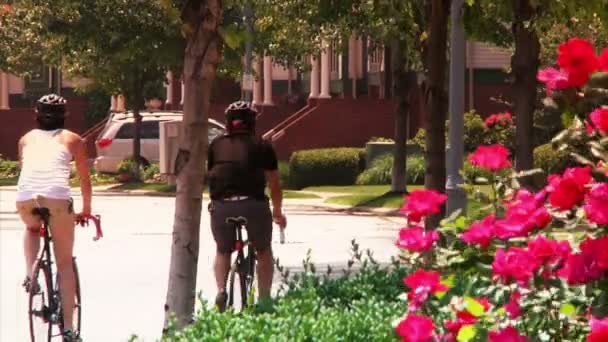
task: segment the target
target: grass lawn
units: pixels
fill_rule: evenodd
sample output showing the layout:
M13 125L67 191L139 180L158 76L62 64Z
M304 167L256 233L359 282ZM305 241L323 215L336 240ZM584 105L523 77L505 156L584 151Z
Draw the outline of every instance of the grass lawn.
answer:
M315 194L297 191L291 190L284 190L283 193L283 198L286 199L304 199L319 198L319 196L315 195Z
M17 177L13 177L9 178L0 178L0 186L13 186L17 185L17 181L18 181Z
M141 190L161 192L166 193L175 192L176 188L176 185L170 185L163 183L125 183L112 188L110 190Z

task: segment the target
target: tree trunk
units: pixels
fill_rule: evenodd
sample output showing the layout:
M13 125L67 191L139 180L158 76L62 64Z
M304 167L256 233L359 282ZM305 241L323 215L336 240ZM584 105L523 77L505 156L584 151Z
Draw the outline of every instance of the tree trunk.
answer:
M446 54L448 20L450 0L432 0L431 5L430 24L430 32L428 46L427 77L425 95L427 129L426 140L426 151L425 156L426 164L425 185L427 189L432 189L444 193L446 180L446 155L445 124L447 108L446 79L447 53ZM430 217L426 224L431 228L437 227L445 208L442 208L441 213Z
M398 39L394 39L391 43L391 47L388 51L393 55L389 58L392 61L391 68L394 84L386 89L390 89L394 86L393 94L396 104L394 122L394 135L395 147L393 155L393 160L391 180L391 192L396 193L407 193L406 169L407 151L406 147L407 141L407 119L409 107L408 98L408 93L406 89L406 77L405 70L407 66L407 60L404 52L405 48L404 43ZM387 80L389 77L387 72L387 74Z
M384 81L384 98L387 99L393 97L395 92L393 88L394 84L393 80L395 67L398 65L393 64L394 57L393 54L393 50L395 42L391 42L391 44L384 47L383 62L385 67L384 74L385 74ZM396 43L399 44L399 42ZM405 49L405 47L402 48Z
M292 87L292 70L291 63L288 63L287 68L288 79L287 80L287 89L288 101L292 96L293 92Z
M179 330L191 322L195 304L197 265L199 250L199 235L202 203L203 183L208 144L208 118L211 90L221 52L218 30L222 17L221 0L208 0L200 4L200 2L188 3L182 14L185 24L193 28L192 34L188 36L184 64L185 91L184 102L184 114L180 137L180 145L176 163L177 186L169 278L165 309L165 327L173 314L177 320L176 325Z
M535 15L535 11L528 0L512 0L514 19L512 27L515 43L515 51L511 61L511 65L514 78L513 88L514 94L514 111L516 127L516 167L517 171L529 170L533 168L533 117L536 100L536 88L537 84L536 77L539 65L540 43L533 26L528 23ZM521 180L523 185L532 186L532 179L528 177Z

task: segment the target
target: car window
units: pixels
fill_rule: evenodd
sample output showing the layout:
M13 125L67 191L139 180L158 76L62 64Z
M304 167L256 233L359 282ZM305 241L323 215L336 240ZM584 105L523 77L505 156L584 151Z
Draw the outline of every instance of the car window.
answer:
M140 133L141 139L159 139L159 121L145 121L141 123L141 128ZM119 130L116 135L115 139L133 139L134 135L134 123L124 123Z

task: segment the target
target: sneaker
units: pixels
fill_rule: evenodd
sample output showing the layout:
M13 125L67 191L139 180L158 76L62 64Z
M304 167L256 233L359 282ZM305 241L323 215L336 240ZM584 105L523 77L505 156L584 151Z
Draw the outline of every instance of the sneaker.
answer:
M79 334L69 329L65 329L62 335L63 339L63 342L82 342L82 341L79 336Z
M219 312L222 313L225 311L228 297L226 292L225 291L221 291L223 292L220 292L216 295L215 304L218 309Z
M35 294L40 292L40 286L36 281L36 283L32 285L32 281L30 277L29 276L25 278L22 284L22 285L27 293L30 293L30 291Z

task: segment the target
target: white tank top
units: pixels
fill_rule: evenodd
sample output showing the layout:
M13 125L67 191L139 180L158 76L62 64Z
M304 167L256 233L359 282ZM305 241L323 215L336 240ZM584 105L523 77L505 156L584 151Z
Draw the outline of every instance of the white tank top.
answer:
M60 142L56 135L60 133L61 129L50 131L39 130L37 129L31 132L27 144L23 147L22 154L22 166L17 188L17 201L23 201L32 199L35 195L40 195L47 198L58 199L70 199L71 196L69 182L72 156L67 147Z

